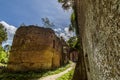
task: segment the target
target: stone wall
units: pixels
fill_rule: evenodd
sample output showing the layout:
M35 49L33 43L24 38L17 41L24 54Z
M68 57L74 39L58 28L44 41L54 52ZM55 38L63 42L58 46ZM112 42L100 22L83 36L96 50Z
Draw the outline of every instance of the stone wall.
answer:
M48 28L44 28L35 26L30 25L32 26L23 26L21 27L17 30L15 35L14 38L12 46L12 51L11 49L9 60L8 69L16 71L34 70L43 69L51 69L57 67L61 66L60 65L62 50L61 52L62 48L62 45L59 38L57 38L57 37L52 29Z
M88 80L120 80L120 0L75 0L76 11L77 21L80 33L81 40L82 44L86 67L87 72ZM75 80L85 80L80 77L77 79L72 79ZM79 73L78 75L74 75L75 77L79 76ZM77 68L76 71L74 72L77 72Z
M77 62L78 60L78 52L79 51L75 50L69 53L70 55L69 54L69 59L74 62Z
M69 47L63 38L61 36L62 49L62 58L61 65L67 64L69 61Z

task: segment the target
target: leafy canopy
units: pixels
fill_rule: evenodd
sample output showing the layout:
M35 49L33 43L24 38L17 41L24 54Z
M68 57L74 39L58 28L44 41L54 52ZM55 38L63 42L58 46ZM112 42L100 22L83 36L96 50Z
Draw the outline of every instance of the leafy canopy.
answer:
M62 8L66 10L70 9L73 5L73 1L75 0L58 0L58 2L62 4Z
M49 20L49 18L42 18L43 26L43 27L50 28L54 27L55 26L54 23Z
M9 60L8 59L7 55L5 51L2 47L1 45L0 48L0 63L5 63Z
M0 24L0 46L2 42L7 40L7 34L6 30L2 24Z
M70 48L74 49L78 49L79 45L78 42L78 38L75 36L74 36L70 38L67 42Z
M74 32L75 30L76 35L78 33L77 30L76 20L75 9L74 0L58 0L58 2L62 4L62 8L65 10L67 10L72 9L73 11L71 15L71 19L70 17L71 21L71 24L69 26L69 31L73 31Z

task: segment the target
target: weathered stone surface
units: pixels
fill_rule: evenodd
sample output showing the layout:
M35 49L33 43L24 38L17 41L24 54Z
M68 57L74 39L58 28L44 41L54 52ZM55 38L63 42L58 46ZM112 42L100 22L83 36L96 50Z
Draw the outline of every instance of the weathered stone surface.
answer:
M77 13L77 17L80 34L80 35L82 42L86 67L87 72L88 80L120 80L120 0L75 0L76 4ZM75 80L85 80L80 77L82 75L76 74L78 75L74 75L74 77L78 77L79 75L79 78L72 79ZM77 66L75 73L76 73L82 69L81 67ZM77 64L81 65L80 63ZM80 55L79 57L81 57Z
M78 53L80 53L76 50L75 50L71 52L70 53L69 57L71 61L76 62L78 61Z
M61 65L63 65L67 63L68 63L69 59L69 47L63 38L61 36L62 49L62 53L64 54L61 55L62 59L61 61Z
M61 58L62 52L62 45L59 38L57 37L52 29L39 27L35 26L25 26L21 27L17 30L15 35L14 38L11 52L10 53L8 68L8 69L16 71L34 70L43 69L49 69L57 67L61 66L60 65L60 64L62 57Z

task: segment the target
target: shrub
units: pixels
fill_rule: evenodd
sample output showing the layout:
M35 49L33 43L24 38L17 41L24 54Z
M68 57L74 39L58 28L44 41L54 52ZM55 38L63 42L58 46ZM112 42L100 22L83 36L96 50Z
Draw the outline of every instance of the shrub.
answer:
M0 63L7 63L8 59L7 54L1 46L0 47Z
M62 76L57 79L58 80L71 80L74 72L74 69L72 69L72 70Z

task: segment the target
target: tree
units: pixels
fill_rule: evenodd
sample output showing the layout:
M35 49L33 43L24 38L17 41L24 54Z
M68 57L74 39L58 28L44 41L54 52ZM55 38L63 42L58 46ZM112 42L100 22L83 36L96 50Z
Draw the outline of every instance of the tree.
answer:
M77 49L78 49L78 38L75 36L74 36L70 38L67 42L70 48Z
M5 51L1 45L0 46L0 63L7 63L8 59L8 57Z
M84 55L82 42L81 33L79 30L80 30L80 27L78 23L79 23L78 18L78 9L75 7L79 7L77 5L78 3L76 2L80 0L58 0L58 2L62 3L63 10L64 8L66 10L71 8L72 6L73 12L71 15L71 23L69 31L70 30L74 30L75 28L75 32L78 39L77 44L78 45L80 46L77 46L78 52L79 52L78 57L78 61L76 66L75 71L73 78L73 80L88 80L87 77L87 75L86 68ZM72 4L68 6L65 6L69 4Z
M4 47L5 52L6 50L7 56L8 58L9 55L9 51L11 50L11 46L8 44L7 43Z
M77 27L75 19L76 18L75 13L74 11L73 11L70 18L71 20L71 24L69 26L69 31L72 31L76 33L77 35L77 28L76 30Z
M75 7L75 3L74 5L75 1L73 0L58 0L58 2L62 4L62 8L65 10L71 9L71 7L73 11L70 18L71 20L71 24L69 26L69 31L73 31L74 33L74 30L77 35L78 33L77 24L75 18L76 20L76 16L75 12L76 14Z
M55 26L54 23L49 20L49 18L45 17L47 18L42 18L43 26L43 27L50 28L51 28Z
M0 24L0 44L1 46L2 42L7 40L7 34L6 30L2 24Z
M70 9L73 5L74 0L58 0L58 2L62 4L62 8L66 10Z
M4 48L7 52L11 50L11 46L8 44L7 43L4 47Z

